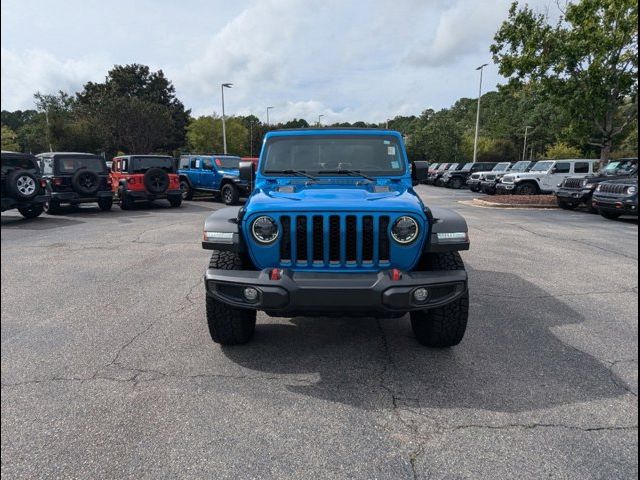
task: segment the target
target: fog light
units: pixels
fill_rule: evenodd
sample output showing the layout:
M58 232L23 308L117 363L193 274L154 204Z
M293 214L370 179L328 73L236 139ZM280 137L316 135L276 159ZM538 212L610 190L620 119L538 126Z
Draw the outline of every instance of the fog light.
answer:
M427 289L422 287L415 290L414 289L413 296L415 301L420 303L424 302L428 299L429 295L429 293Z
M258 298L259 294L258 290L252 287L249 287L245 288L243 293L246 300L250 302L255 302Z

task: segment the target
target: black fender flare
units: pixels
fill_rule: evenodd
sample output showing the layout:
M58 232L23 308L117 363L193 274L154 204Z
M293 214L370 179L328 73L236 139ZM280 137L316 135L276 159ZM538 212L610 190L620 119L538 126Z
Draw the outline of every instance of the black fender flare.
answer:
M244 243L241 234L240 224L244 212L244 208L239 206L233 206L220 209L210 214L205 220L202 247L209 250L229 250L239 252L244 251ZM212 233L231 234L226 238L222 238L208 237L206 233Z
M462 215L452 210L438 207L429 208L430 213L429 217L431 221L431 229L429 238L423 251L431 253L470 250L470 245L468 224ZM461 234L464 233L465 237L453 239L446 239L440 238L438 234Z

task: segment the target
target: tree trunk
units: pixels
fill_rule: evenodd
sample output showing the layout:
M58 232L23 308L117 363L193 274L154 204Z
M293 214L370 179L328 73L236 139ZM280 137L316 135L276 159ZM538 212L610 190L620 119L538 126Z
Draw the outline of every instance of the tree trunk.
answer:
M602 169L608 162L610 157L612 147L612 139L609 137L603 139L603 144L600 155L600 165Z

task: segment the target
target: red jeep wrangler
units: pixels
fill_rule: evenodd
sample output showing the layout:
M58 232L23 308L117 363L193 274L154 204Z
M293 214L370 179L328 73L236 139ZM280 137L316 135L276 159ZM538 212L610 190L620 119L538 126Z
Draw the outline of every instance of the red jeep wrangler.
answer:
M158 199L167 199L172 207L180 207L182 200L182 192L180 188L179 179L175 171L174 159L170 156L148 155L130 155L113 158L111 173L114 192L119 200L121 209L126 210L131 209L135 201L139 200L152 201Z

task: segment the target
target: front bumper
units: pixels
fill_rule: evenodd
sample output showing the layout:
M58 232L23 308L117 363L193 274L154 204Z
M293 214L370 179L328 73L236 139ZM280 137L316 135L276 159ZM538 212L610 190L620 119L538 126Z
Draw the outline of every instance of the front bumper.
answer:
M484 192L488 192L495 193L498 182L496 181L481 181L480 184L481 190Z
M589 203L593 193L592 189L580 189L582 190L560 188L556 193L557 198L562 200L575 203Z
M11 197L1 197L1 210L3 211L16 208L27 208L35 206L41 206L50 200L50 196L45 194L46 195L38 195L30 200L18 200Z
M592 207L602 210L621 213L627 215L638 215L638 197L608 197L596 196L594 195L592 202Z
M495 188L496 188L496 192L499 194L510 194L514 192L516 188L516 184L510 184L498 183Z
M126 195L134 200L145 200L150 201L160 199L166 199L170 197L178 196L182 197L182 190L177 189L175 190L168 190L161 194L152 194L148 192L143 190L139 191L133 190L127 190Z
M84 203L95 202L103 198L112 198L114 193L110 190L105 190L96 192L95 195L87 196L82 196L78 193L74 191L68 192L59 192L53 191L50 193L51 199L52 199L60 203Z
M456 300L468 291L468 278L465 270L455 271L402 272L400 280L393 280L389 271L362 274L348 273L295 272L290 270L281 270L280 280L271 280L272 269L257 271L236 271L208 269L204 275L207 294L226 304L236 307L292 315L355 312L360 314L401 313L440 307ZM414 300L413 293L419 287L428 288L429 295L425 302L419 303ZM259 296L255 302L246 301L243 294L245 287L252 287L258 290Z

